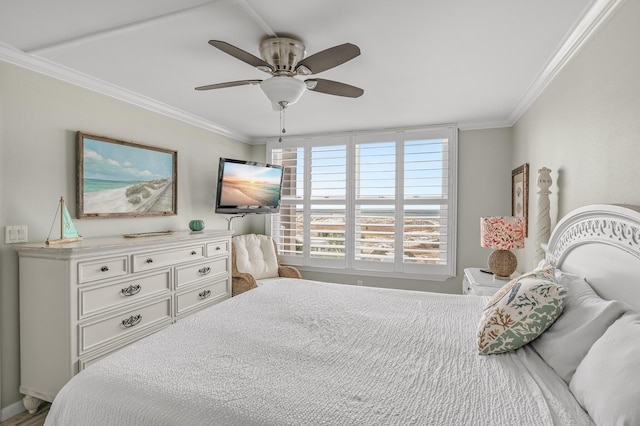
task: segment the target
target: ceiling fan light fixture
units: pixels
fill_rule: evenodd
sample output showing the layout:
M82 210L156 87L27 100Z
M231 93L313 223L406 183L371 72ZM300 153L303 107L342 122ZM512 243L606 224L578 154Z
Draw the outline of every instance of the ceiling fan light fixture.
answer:
M262 89L271 102L275 110L278 110L295 103L299 100L307 87L305 83L297 78L284 76L276 76L263 80L260 84Z

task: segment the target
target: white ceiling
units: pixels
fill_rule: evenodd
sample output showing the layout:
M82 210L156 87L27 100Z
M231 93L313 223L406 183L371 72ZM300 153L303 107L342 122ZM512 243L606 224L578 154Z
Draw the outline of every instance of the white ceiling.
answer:
M252 143L279 134L279 116L258 86L243 86L202 92L193 90L197 86L243 79L265 79L268 75L207 44L208 40L218 38L259 57L258 43L269 35L294 36L306 43L307 55L347 42L360 46L361 56L316 76L364 88L364 96L355 99L308 92L286 111L287 134L306 134L415 126L442 123L459 123L460 127L475 128L511 125L545 83L551 74L597 20L597 13L609 0L320 0L135 0L1 0L0 5L0 58L154 109Z

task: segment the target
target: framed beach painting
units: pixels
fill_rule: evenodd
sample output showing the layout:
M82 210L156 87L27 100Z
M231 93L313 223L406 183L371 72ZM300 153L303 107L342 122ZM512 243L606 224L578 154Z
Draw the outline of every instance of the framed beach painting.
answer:
M512 216L519 217L524 217L525 221L525 236L528 236L528 193L529 167L528 163L526 163L512 170Z
M170 150L83 133L77 131L77 218L131 217L177 215L177 151Z

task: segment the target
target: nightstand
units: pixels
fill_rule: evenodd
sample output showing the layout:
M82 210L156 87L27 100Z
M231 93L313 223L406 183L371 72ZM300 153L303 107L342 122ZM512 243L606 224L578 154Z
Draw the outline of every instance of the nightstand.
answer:
M511 280L507 279L494 279L493 274L489 273L481 272L481 268L464 268L464 276L462 284L463 286L463 294L467 295L469 294L476 295L491 296ZM517 273L511 276L513 277L520 275Z

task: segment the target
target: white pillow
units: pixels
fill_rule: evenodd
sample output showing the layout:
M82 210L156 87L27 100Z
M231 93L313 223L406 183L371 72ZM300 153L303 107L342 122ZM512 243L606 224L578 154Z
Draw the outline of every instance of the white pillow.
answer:
M278 277L278 261L273 242L270 237L263 235L249 234L233 237L233 243L236 254L236 267L239 272L249 273L257 280L265 278L269 278Z
M640 313L634 312L628 312L610 326L600 339L596 341L578 367L570 383L570 388L578 401L588 412L597 425L640 425Z
M583 278L575 278L569 282L564 284L567 289L564 312L547 331L535 340L531 344L548 365L554 369L559 376L569 383L576 369L594 342L601 337L610 325L614 323L629 308L624 303L617 301L605 301L597 295Z

